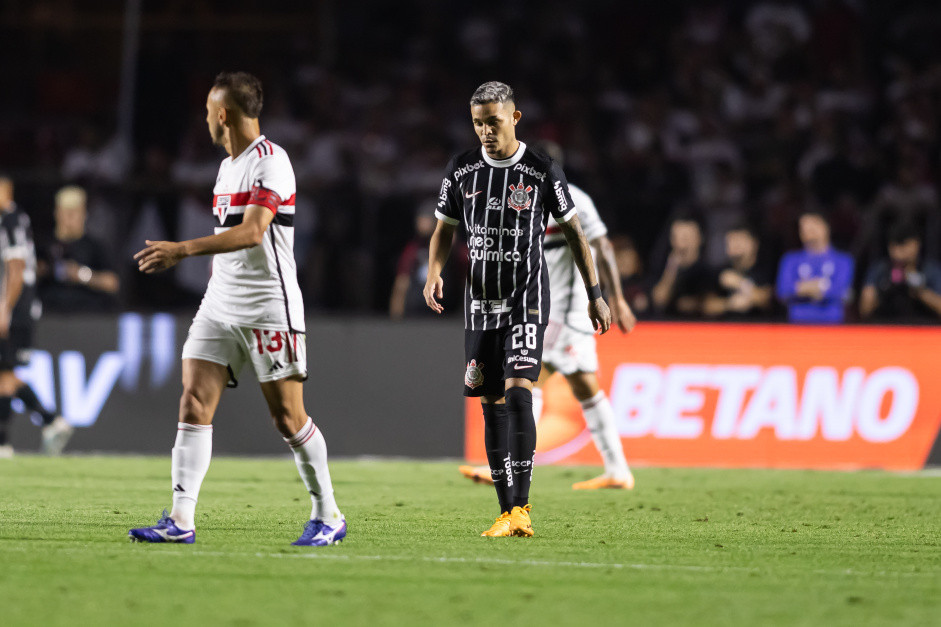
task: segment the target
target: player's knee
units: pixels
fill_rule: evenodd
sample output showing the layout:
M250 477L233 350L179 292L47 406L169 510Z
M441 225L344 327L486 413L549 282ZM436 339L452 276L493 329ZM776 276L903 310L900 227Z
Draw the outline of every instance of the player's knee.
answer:
M507 389L505 397L508 411L513 412L520 412L526 410L532 413L532 390L523 386L514 386Z
M5 397L14 396L18 389L23 384L12 371L5 371L0 374L0 395Z

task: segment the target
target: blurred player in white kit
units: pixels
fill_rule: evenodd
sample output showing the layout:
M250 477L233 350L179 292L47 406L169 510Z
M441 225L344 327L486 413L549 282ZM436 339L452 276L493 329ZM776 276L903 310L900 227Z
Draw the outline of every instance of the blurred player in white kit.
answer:
M578 287L579 276L570 251L558 227L550 226L546 233L544 247L550 282L551 303L549 324L546 330L542 370L533 390L533 412L538 424L543 402L541 387L557 371L564 376L581 406L588 429L604 463L604 474L572 485L575 490L615 489L633 489L634 478L626 461L611 405L597 378L598 362L594 331L586 313L588 296ZM607 236L607 230L590 196L569 182L571 195L579 214L586 238L595 250L600 282L608 297L613 323L626 333L631 331L636 323L636 318L623 296L613 248ZM489 467L460 466L460 472L466 477L480 483L492 483ZM539 147L561 165L563 156L561 148L552 142L542 142Z
M235 386L242 367L249 362L256 374L276 428L293 451L298 471L312 498L313 510L302 534L293 544L301 546L323 546L339 542L346 536L346 523L334 499L324 438L303 407L302 384L307 377L304 310L293 252L296 181L291 163L284 150L261 135L258 119L263 101L261 81L249 74L224 72L218 75L207 99L207 122L213 142L225 148L229 155L221 164L214 191L213 213L218 222L213 235L182 242L146 241L147 247L134 255L143 273L166 270L190 255L214 255L211 280L183 347L183 385L176 442L172 452L171 475L173 506L154 526L129 530L133 541L191 543L195 542L195 510L200 486L209 468L212 446L212 420L224 388Z

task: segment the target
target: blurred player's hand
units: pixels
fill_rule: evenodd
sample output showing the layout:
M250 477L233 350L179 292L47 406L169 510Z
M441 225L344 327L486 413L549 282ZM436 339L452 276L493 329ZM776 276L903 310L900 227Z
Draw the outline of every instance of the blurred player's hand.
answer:
M594 329L601 332L603 334L607 332L611 326L612 315L604 299L599 297L589 302L588 309L588 314Z
M443 279L439 276L435 278L429 276L423 290L423 294L427 305L434 311L439 314L443 312L443 307L436 299L443 299Z
M0 338L4 338L8 337L11 320L11 312L4 306L0 305Z
M622 297L613 299L610 307L611 319L613 324L618 326L622 333L630 333L637 322L636 318L627 302Z
M175 242L146 240L147 247L134 255L134 259L137 260L140 271L148 274L163 271L175 265L185 257L182 244Z

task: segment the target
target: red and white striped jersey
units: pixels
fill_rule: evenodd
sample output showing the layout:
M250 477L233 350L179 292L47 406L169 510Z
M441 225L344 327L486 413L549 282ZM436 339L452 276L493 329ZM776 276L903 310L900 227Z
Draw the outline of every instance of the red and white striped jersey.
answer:
M551 299L550 320L564 324L582 332L593 333L592 325L587 313L588 299L585 288L571 251L559 227L551 224L546 231L544 246L549 278ZM569 182L569 190L578 214L581 225L586 238L590 242L599 237L607 235L607 229L600 217L597 208L587 193ZM592 249L593 258L596 263L596 275L599 251Z
M262 135L240 154L222 161L214 189L213 213L218 222L214 233L220 233L242 222L246 207L253 204L266 207L275 213L261 244L234 252L215 254L212 264L212 275L196 318L205 318L252 328L299 332L305 332L303 301L297 279L296 264L293 251L296 183L292 165L284 149L268 140Z

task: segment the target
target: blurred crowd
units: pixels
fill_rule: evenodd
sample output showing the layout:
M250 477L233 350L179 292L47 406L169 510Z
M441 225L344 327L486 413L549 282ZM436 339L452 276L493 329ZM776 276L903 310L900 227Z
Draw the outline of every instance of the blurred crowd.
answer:
M618 2L438 2L286 3L253 20L254 2L146 2L138 56L133 133L118 133L117 80L121 53L121 13L87 15L71 0L39 0L0 8L0 49L23 60L8 78L22 97L1 103L0 168L14 175L21 205L33 216L38 241L54 239L54 193L66 184L79 184L87 193L87 232L100 243L121 283L113 306L146 309L187 308L197 303L209 274L206 260L189 259L175 272L153 278L136 274L131 256L148 239L182 239L209 233L211 190L222 154L210 143L204 120L205 93L220 69L245 69L261 76L266 90L261 130L292 156L298 181L296 253L308 310L417 315L430 210L449 155L475 145L467 102L476 85L493 78L511 83L517 93L522 140L553 140L565 148L567 176L592 196L618 248L625 290L640 318L931 321L939 318L941 224L938 194L941 155L941 6L927 1L806 0ZM232 20L213 20L224 9ZM221 42L240 41L233 52Z

